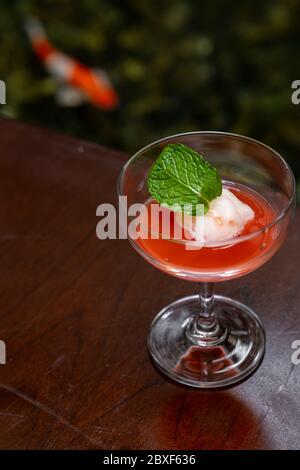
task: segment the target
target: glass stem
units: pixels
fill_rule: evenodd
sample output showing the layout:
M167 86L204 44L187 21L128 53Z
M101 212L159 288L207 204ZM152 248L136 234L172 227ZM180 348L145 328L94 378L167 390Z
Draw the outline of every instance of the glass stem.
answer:
M200 283L200 295L199 293L200 307L199 314L197 320L198 327L201 331L203 329L207 331L214 329L216 325L216 321L213 308L214 308L214 284L207 282L205 283Z
M226 335L226 328L219 324L214 311L214 283L200 283L199 306L199 312L192 319L187 330L187 334L190 340L191 340L196 344L203 346L211 346L216 345L224 339L224 335Z

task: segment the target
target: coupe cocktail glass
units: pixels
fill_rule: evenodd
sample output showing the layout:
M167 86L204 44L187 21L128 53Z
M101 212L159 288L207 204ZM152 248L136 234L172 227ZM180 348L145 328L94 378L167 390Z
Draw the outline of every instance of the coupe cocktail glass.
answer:
M200 293L174 301L159 312L152 323L148 340L149 351L156 365L171 378L186 385L201 388L215 388L229 386L245 378L257 368L263 358L265 347L265 333L260 320L252 309L238 301L214 293L214 283L232 279L245 275L256 269L272 257L284 241L292 212L295 193L295 181L289 166L278 153L262 143L240 135L218 132L193 132L165 138L151 144L137 152L124 166L118 182L119 196L127 196L128 205L139 203L148 205L151 200L147 185L147 178L152 165L164 147L171 143L179 143L189 146L201 154L217 168L224 186L236 193L242 201L247 202L255 212L255 218L246 231L234 238L213 244L206 243L202 248L186 250L183 240L145 239L128 238L136 251L155 267L175 277L200 283Z

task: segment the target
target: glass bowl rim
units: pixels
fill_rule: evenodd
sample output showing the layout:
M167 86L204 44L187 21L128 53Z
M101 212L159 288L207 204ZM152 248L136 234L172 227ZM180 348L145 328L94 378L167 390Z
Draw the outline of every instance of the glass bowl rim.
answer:
M248 234L235 237L230 239L222 240L218 243L218 246L234 244L249 240L265 232L280 222L285 216L287 214L293 203L295 198L296 188L295 178L290 166L280 154L271 147L255 139L239 134L229 132L217 131L191 131L167 136L157 140L143 147L133 154L123 166L118 178L117 187L118 196L125 196L122 192L122 183L125 172L132 162L138 158L142 154L148 150L170 139L196 135L211 135L228 137L258 145L263 147L275 156L286 169L291 178L292 189L292 193L286 205L272 221L256 230ZM131 240L134 245L136 244L136 240Z

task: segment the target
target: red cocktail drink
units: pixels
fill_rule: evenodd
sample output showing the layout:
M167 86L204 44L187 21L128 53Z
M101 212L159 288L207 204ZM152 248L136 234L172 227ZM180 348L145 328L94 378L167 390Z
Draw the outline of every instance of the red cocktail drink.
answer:
M247 223L237 238L215 243L208 243L204 241L203 247L193 248L193 240L175 239L174 234L177 223L175 213L166 208L161 207L160 232L159 238L153 238L149 229L149 238L141 238L137 241L143 251L160 262L161 268L169 273L179 276L181 272L190 272L188 276L182 276L192 280L198 280L201 274L201 279L206 278L216 281L220 281L227 277L235 277L243 275L255 269L272 256L273 252L277 249L281 238L275 225L264 231L264 227L269 226L276 217L275 212L267 201L259 194L243 185L223 184L228 189L241 201L252 209L255 217ZM170 239L164 239L165 235L162 228L164 218L170 220ZM151 227L151 206L157 202L151 201L147 206L148 223ZM187 249L188 244L192 249ZM256 235L260 229L261 233ZM251 237L251 233L256 236ZM192 277L195 272L195 278Z
M148 339L149 351L156 365L169 377L180 383L194 387L208 389L231 386L249 376L261 364L265 348L265 336L263 326L257 314L249 307L242 303L244 292L240 284L240 300L214 294L213 283L245 275L261 266L275 254L286 237L288 225L291 217L295 192L295 182L290 168L278 153L265 145L247 137L217 132L197 132L168 137L153 143L136 153L124 167L119 182L119 195L128 197L128 205L133 207L128 219L128 234L130 242L137 252L155 267L175 277L200 282L200 292L175 300L161 310L152 322ZM137 314L143 314L137 302ZM134 219L136 207L140 215ZM149 295L145 287L145 297ZM272 281L266 278L265 283Z

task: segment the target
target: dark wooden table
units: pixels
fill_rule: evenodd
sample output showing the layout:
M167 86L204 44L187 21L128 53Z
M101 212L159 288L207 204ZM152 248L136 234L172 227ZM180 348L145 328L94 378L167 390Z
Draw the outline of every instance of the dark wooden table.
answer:
M257 311L263 320L267 333L267 351L263 364L249 380L230 390L209 393L187 389L166 381L155 369L147 356L146 337L151 320L161 307L180 296L195 292L197 285L169 277L150 266L131 249L127 241L99 241L96 236L96 207L102 202L113 202L116 197L116 182L118 174L127 156L100 146L76 140L23 124L2 120L0 124L0 338L7 343L7 365L0 365L0 449L82 449L95 448L118 449L268 449L300 448L300 367L291 363L292 342L300 337L300 253L299 244L300 212L280 253L258 271L240 280L219 285L218 290L246 303Z

